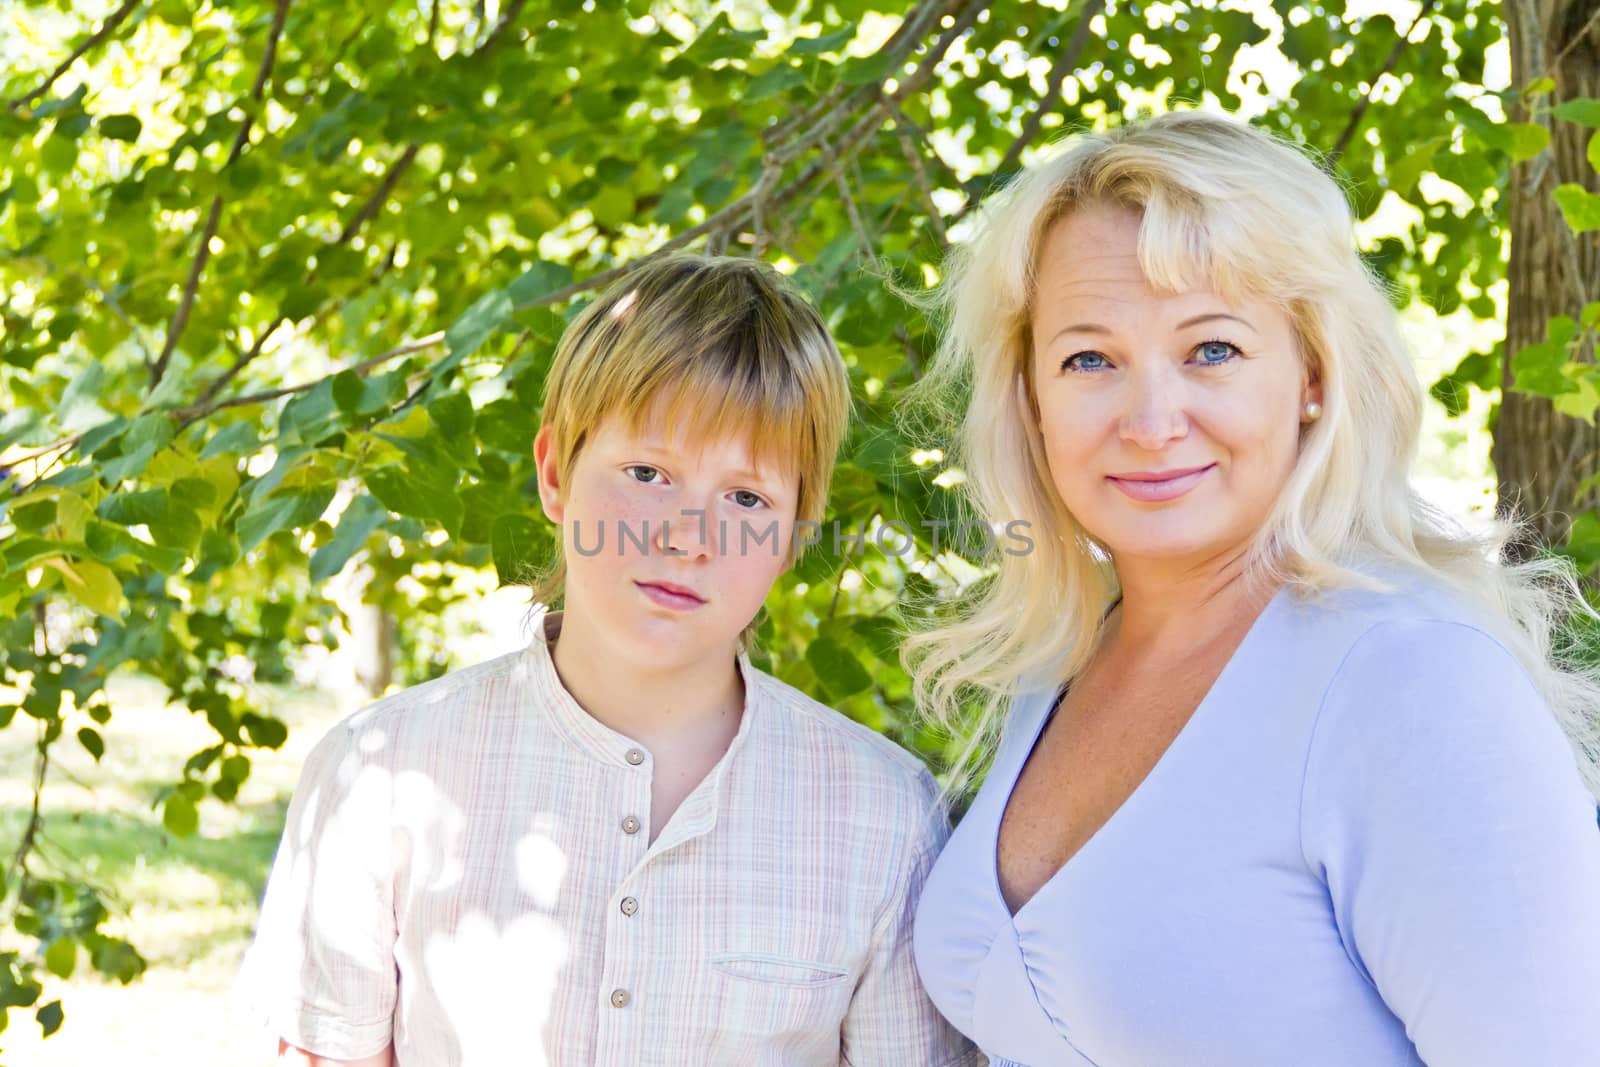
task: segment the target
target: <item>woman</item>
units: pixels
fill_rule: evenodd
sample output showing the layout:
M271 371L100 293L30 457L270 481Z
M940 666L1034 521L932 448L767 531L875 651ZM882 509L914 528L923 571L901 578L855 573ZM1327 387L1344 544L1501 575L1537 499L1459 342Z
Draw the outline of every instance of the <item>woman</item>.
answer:
M1181 112L1078 138L1010 186L954 260L939 293L950 327L921 399L965 401L955 454L976 511L991 523L1027 519L1037 546L1030 556L1006 556L958 619L907 643L920 702L948 726L974 691L1010 708L987 780L931 875L915 922L918 965L935 1004L999 1064L1182 1067L1275 1065L1570 1065L1600 1062L1600 841L1594 801L1596 674L1552 657L1551 627L1579 603L1569 572L1555 561L1501 562L1505 533L1474 538L1427 506L1406 481L1421 422L1421 395L1386 295L1358 258L1348 206L1337 184L1301 153L1235 120Z

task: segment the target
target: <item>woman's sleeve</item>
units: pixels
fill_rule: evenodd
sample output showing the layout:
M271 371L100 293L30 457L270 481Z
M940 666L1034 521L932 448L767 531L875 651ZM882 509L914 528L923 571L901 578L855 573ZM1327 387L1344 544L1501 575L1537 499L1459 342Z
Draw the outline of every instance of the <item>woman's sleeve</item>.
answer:
M397 985L393 948L396 934L390 863L391 835L389 774L364 757L352 728L342 723L331 730L310 752L289 807L283 835L268 879L254 940L247 952L234 990L244 1006L277 1037L316 1055L333 1059L358 1059L381 1052L390 1044Z
M1492 637L1466 624L1425 620L1378 623L1355 643L1326 691L1311 742L1302 795L1301 830L1306 863L1326 882L1339 935L1355 967L1373 984L1430 1067L1563 1067L1600 1057L1600 836L1594 799L1581 781L1572 747L1518 660Z

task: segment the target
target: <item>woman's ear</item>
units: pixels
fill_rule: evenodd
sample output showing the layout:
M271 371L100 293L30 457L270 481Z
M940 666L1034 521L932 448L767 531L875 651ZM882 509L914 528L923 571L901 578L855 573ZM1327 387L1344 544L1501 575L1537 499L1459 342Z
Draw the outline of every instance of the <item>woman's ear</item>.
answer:
M559 526L563 520L564 510L563 489L558 480L553 433L548 425L542 425L536 436L534 444L534 454L538 476L538 487L543 511L552 522Z

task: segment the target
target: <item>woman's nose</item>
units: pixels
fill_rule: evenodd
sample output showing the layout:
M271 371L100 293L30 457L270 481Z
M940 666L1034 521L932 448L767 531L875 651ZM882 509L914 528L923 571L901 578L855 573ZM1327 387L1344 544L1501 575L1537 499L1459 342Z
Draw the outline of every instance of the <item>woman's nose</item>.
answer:
M1159 372L1130 375L1119 431L1124 439L1148 451L1157 451L1186 434L1188 423L1182 386L1171 374Z

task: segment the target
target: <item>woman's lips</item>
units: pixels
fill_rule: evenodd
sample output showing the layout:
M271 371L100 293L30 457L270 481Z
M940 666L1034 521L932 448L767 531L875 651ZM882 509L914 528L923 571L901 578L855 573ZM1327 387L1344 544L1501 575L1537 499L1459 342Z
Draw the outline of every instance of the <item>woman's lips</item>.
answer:
M1127 477L1107 476L1107 480L1132 499L1142 502L1164 502L1178 498L1190 491L1216 464L1211 465L1166 477L1152 476Z

